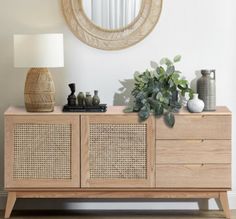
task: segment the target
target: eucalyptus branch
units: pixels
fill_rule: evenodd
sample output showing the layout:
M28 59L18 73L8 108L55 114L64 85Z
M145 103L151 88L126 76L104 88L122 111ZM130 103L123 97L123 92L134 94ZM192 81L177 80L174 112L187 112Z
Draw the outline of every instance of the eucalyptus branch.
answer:
M180 95L184 96L188 92L192 97L193 92L189 85L189 82L181 76L182 73L176 69L175 64L181 60L181 56L178 55L174 57L173 61L167 58L162 58L159 64L151 60L151 67L154 69L144 71L143 73L135 72L134 76L135 84L131 94L134 96L135 100L132 106L127 107L124 112L138 112L139 117L141 121L147 120L151 113L158 117L164 116L164 120L169 127L173 127L175 123L174 113L179 111L182 106L178 98L173 97Z

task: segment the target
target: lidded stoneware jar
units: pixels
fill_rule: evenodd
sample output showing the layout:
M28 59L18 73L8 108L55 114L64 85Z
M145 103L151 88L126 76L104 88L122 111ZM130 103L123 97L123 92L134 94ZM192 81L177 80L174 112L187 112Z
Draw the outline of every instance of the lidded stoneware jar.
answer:
M199 99L203 100L204 104L205 104L204 109L204 111L215 111L216 109L216 94L215 75L215 70L201 70L202 77L198 79L197 84L197 92L199 95Z

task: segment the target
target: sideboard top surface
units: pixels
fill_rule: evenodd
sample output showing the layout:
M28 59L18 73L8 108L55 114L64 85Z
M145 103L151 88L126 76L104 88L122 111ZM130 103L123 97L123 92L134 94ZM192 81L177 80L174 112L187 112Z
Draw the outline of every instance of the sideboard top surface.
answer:
M31 115L29 116L36 115L71 115L120 115L126 115L128 116L132 114L137 114L135 113L124 113L123 111L125 107L126 106L109 106L107 110L108 111L104 113L90 112L66 112L62 112L62 106L55 106L54 111L52 112L45 112L41 113L35 112L27 112L24 107L11 106L5 111L5 115ZM209 111L207 112L205 111L201 113L189 113L187 109L186 108L182 108L179 113L174 114L177 115L225 115L231 115L231 111L225 106L217 106L215 111Z

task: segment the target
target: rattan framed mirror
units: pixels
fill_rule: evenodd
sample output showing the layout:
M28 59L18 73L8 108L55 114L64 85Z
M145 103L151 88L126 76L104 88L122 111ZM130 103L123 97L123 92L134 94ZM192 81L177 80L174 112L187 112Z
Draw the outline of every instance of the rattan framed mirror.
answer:
M62 9L67 23L73 33L83 42L90 46L98 49L109 50L117 50L126 48L131 46L139 42L145 38L154 28L158 21L161 13L162 7L162 0L141 0L140 8L138 13L134 20L130 23L123 27L115 29L110 29L104 28L94 23L87 15L84 9L83 4L83 0L62 0Z

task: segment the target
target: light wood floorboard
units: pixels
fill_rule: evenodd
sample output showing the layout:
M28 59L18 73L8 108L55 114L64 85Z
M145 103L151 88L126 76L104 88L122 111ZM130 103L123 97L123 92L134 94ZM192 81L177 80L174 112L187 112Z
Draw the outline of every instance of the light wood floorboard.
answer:
M55 218L64 219L220 219L225 218L223 212L219 211L207 211L203 212L195 211L140 211L136 212L134 211L130 212L122 211L104 211L94 212L62 211L61 212L55 211L13 211L11 218L14 219L33 219L37 218L44 219L57 219ZM236 209L231 212L231 219L236 219ZM3 219L4 212L0 212L0 219Z

